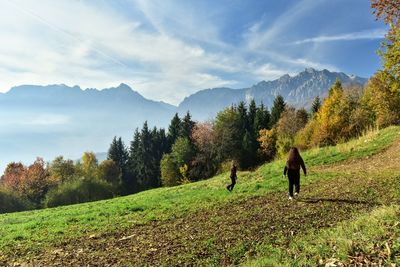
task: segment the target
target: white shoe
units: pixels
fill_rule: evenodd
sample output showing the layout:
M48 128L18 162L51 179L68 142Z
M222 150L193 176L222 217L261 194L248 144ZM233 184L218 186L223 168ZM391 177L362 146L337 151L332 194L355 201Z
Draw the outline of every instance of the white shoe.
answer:
M296 191L294 194L295 198L298 194Z
M293 200L293 197L289 196L288 200L289 198L289 200Z

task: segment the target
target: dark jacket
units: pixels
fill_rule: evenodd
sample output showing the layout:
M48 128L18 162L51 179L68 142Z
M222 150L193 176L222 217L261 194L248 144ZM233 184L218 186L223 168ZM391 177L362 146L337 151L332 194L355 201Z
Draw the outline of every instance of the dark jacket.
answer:
M232 178L236 179L237 177L236 173L237 171L237 167L236 166L232 166L231 169L230 179L231 178Z
M296 164L290 164L287 161L284 170L284 175L286 175L288 171L288 170L292 170L299 171L301 167L303 170L305 176L307 174L306 169L304 162L302 158L300 158L300 161Z

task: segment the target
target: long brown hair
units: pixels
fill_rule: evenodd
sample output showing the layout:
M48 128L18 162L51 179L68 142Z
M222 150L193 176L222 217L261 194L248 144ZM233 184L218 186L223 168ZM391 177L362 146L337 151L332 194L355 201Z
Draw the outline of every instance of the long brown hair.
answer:
M232 160L231 165L231 169L234 167L238 168L237 167L237 161L236 160Z
M292 169L299 169L303 161L302 157L300 155L299 150L295 147L291 147L288 154L288 158L286 164L287 168Z

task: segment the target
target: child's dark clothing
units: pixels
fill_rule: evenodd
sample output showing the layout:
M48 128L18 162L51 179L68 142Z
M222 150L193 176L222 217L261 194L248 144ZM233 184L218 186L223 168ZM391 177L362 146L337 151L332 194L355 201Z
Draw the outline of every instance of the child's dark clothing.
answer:
M306 174L306 168L304 163L302 159L300 160L300 164L297 165L299 166L290 166L291 168L288 167L289 163L288 165L287 163L284 169L284 175L288 174L289 186L289 196L292 197L293 197L293 187L295 187L295 192L298 193L299 193L300 189L300 166L303 170L305 176Z
M231 172L230 176L231 180L231 184L227 186L227 189L230 191L232 191L236 183L237 176L236 174L237 168L238 167L234 166L231 168Z

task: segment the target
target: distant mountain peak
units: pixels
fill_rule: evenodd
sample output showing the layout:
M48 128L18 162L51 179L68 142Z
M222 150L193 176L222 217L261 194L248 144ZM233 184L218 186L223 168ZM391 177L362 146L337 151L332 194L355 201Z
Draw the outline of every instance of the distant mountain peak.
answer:
M305 72L313 74L311 73L314 73L319 72L317 70L311 67L307 67L309 68L305 68Z
M128 90L133 91L131 87L128 85L124 83L119 83L121 84L117 87L115 88L123 90Z
M288 74L286 74L282 76L278 79L281 81L286 81L292 77Z

